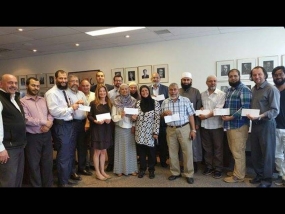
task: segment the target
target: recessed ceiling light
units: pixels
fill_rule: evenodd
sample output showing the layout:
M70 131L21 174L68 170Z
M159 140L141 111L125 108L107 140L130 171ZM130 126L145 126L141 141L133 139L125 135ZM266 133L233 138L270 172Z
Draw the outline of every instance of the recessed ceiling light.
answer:
M35 49L33 49L33 52L37 52L37 50Z
M111 28L99 30L86 32L85 33L92 36L97 36L101 35L117 33L122 32L134 30L138 30L146 27L114 27L116 28Z
M21 28L19 28L18 31L23 31L23 29Z
M76 43L75 46L80 46L80 44Z
M124 37L128 38L131 36L127 35Z

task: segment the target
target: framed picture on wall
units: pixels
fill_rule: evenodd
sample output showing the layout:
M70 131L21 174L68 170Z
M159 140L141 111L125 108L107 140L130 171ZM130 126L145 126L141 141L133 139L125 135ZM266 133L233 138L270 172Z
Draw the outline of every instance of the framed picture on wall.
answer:
M151 65L147 65L145 66L140 66L138 67L138 71L139 83L150 83L151 81L152 67Z
M48 73L47 75L46 73L47 83L47 87L50 88L54 86L55 82L55 74L53 73Z
M37 75L35 74L30 74L26 75L27 77L27 79L31 77L33 77L37 78Z
M124 71L125 75L124 79L124 83L127 83L134 82L138 83L138 77L137 72L138 68L136 67L127 67L129 68L125 68Z
M111 70L112 77L110 78L112 78L112 82L113 82L113 78L114 76L120 74L124 79L124 68L116 68Z
M37 79L38 79L40 83L40 87L46 87L46 74L37 74Z
M241 76L241 79L245 79L249 80L250 76L250 73L253 67L254 68L256 65L256 59L238 59L237 62L237 67L240 72Z
M26 90L22 89L23 90L19 90L20 96L20 98L23 98L26 94Z
M216 67L217 73L217 79L218 81L223 80L227 80L228 78L228 71L234 68L234 60L228 60L224 61L217 61Z
M69 72L68 75L72 74L75 75L79 78L79 82L81 82L81 80L86 79L90 82L91 86L95 85L96 84L97 84L96 76L97 72L101 71L98 69L96 70L91 70L81 71Z
M19 89L21 90L22 89L26 89L26 85L25 87L27 77L25 76L27 75L22 75L18 76L18 81Z
M152 73L158 73L160 76L160 82L169 82L169 77L168 64L162 64L158 65L153 65L153 68Z
M218 86L217 88L226 93L228 88L230 88L228 81L222 81L224 82L220 82L219 81Z
M281 65L285 66L285 55L282 55L281 58L282 62Z
M272 78L272 77L271 73L274 67L278 66L278 56L276 55L277 56L273 56L259 57L258 60L258 65L264 67L268 74L268 78Z

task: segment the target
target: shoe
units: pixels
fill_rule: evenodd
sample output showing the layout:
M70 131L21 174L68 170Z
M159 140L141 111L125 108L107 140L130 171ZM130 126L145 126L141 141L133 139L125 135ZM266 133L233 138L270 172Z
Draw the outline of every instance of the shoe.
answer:
M137 174L138 173L134 172L130 174L133 176L137 176Z
M119 177L120 177L124 174L120 173L116 175L118 176Z
M285 180L281 179L278 180L273 183L278 186L285 186Z
M114 171L113 170L113 165L108 164L108 165L105 171L108 172Z
M242 182L245 180L243 179L239 179L235 176L231 176L224 178L224 181L227 183L237 183Z
M95 175L96 179L103 181L106 181L107 179L107 178L103 176L101 177L100 177L96 175L96 177Z
M270 188L271 186L271 184L267 184L261 183L256 187L259 188Z
M227 172L226 175L230 177L233 176L233 172L231 171Z
M77 180L73 180L69 179L68 181L68 185L77 185L78 183L78 181Z
M83 179L76 173L72 173L70 177L70 179L74 180L78 180L79 181Z
M218 179L222 177L222 172L218 171L214 171L213 175L212 176L213 178Z
M198 163L197 162L193 162L194 169L194 173L197 173L198 169Z
M78 174L89 176L93 175L93 173L89 171L85 170L80 170L79 169Z
M104 177L108 179L113 178L111 176L106 174L107 175L103 175Z
M257 184L261 182L261 179L256 177L254 179L250 180L250 183L253 184Z
M168 164L164 162L162 162L160 163L163 168L168 168Z
M192 184L194 183L194 179L189 177L186 177L186 179L187 183Z
M212 174L214 170L209 168L206 168L203 173L204 175L208 175Z
M174 180L180 177L182 177L182 175L180 174L178 175L170 175L172 176L168 177L168 180Z
M151 179L155 178L155 176L154 171L149 171L149 178Z
M138 178L143 178L145 174L145 171L139 171L138 176Z

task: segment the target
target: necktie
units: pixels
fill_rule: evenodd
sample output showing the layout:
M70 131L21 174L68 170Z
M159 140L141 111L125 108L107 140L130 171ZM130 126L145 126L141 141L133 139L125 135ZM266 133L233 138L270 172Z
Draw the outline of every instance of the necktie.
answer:
M69 106L69 104L67 96L65 90L63 90L63 92L68 108Z

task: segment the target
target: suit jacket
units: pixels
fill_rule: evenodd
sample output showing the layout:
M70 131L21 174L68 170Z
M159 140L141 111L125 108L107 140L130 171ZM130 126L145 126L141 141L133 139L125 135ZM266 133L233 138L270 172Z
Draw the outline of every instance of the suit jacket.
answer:
M142 79L149 78L149 75L144 75L146 76L142 75Z

